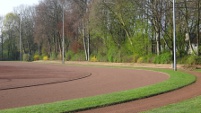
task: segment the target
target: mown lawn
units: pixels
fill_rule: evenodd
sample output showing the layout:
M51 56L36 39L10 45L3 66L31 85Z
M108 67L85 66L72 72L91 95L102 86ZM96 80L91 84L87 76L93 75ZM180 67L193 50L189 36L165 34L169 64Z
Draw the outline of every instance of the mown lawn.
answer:
M198 97L184 101L179 103L173 104L172 104L159 108L144 112L142 113L201 113L201 96L198 96Z

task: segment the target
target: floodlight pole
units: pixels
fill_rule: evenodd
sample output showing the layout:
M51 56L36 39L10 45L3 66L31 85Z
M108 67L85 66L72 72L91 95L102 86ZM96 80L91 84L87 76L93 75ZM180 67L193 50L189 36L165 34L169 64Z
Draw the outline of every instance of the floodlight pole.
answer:
M177 71L176 58L176 28L175 15L175 0L173 0L173 48L174 54L173 52L174 56L174 64L173 65L174 71Z
M22 43L22 39L21 38L22 38L21 34L22 36L21 31L21 14L19 14L20 18L20 40L19 39L20 43L19 41L20 49L20 53L19 51L20 57L20 61L22 61L22 55L21 53L22 49L22 45L21 47Z
M64 55L65 51L64 53L64 43L65 45L64 40L64 3L63 6L63 35L62 48L62 64L65 64L65 60Z

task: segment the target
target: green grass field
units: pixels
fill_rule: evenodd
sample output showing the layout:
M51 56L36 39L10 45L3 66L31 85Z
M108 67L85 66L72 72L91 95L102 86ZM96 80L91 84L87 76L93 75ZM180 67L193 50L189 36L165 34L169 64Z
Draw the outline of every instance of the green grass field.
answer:
M184 101L179 103L173 104L172 104L159 108L144 112L142 113L201 113L201 96L198 96L198 97Z
M172 70L160 69L152 69L150 70L166 73L171 77L169 79L163 82L156 84L131 90L130 90L108 94L100 95L92 97L69 100L52 103L25 107L12 109L2 110L1 109L0 113L52 113L69 112L83 110L88 109L105 106L126 102L143 98L145 98L163 93L180 88L195 82L196 78L195 76L182 72L178 71L176 72Z

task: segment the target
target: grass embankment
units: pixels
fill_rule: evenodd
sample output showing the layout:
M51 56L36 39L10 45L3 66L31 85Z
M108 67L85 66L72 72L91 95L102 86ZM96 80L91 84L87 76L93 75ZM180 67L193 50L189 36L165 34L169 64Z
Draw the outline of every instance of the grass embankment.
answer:
M201 96L198 96L198 97L184 101L179 103L173 104L172 104L159 108L144 112L142 113L201 113Z
M69 112L83 110L88 109L105 106L126 102L139 99L148 97L156 95L163 93L180 88L192 83L197 79L192 75L178 71L176 72L171 70L159 69L153 69L151 70L162 72L169 74L170 78L167 80L163 82L156 84L136 89L119 92L109 94L105 94L97 96L92 97L69 100L52 103L32 106L19 108L4 110L0 111L0 113L52 113Z
M201 113L201 96L200 96L187 100L183 101L178 103L172 104L158 108L144 112L142 113ZM198 69L194 71L201 72L201 69Z

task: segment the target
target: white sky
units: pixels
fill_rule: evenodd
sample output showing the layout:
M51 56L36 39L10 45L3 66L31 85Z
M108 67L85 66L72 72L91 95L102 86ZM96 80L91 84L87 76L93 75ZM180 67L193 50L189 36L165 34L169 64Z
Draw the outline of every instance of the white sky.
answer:
M0 16L5 16L7 13L12 12L14 7L17 7L21 5L31 5L29 6L36 4L40 3L39 2L39 0L0 0Z

